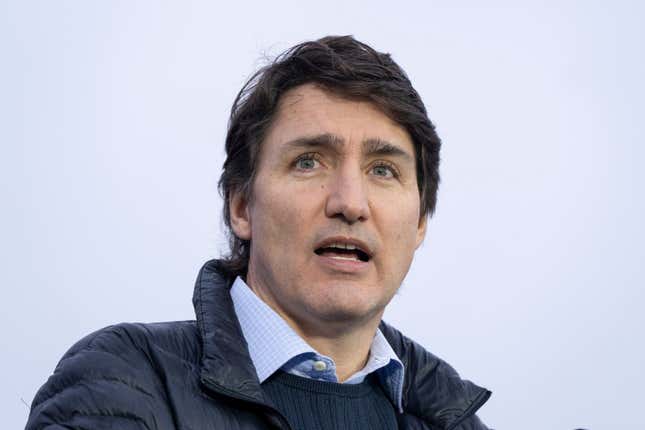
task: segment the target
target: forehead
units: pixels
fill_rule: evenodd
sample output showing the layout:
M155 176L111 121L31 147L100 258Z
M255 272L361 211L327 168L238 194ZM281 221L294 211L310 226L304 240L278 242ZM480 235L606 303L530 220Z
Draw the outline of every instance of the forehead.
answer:
M348 99L321 88L314 84L305 84L287 91L280 99L276 113L265 139L265 151L278 150L280 144L304 137L325 134L337 136L349 147L356 146L361 142L378 139L389 142L414 155L414 146L406 129L391 119L375 105L368 101Z

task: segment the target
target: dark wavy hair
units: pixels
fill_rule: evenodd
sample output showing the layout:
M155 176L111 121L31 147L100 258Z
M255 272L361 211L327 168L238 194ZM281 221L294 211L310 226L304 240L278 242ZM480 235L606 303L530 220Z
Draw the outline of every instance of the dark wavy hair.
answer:
M441 143L434 126L428 117L424 104L405 73L391 58L389 54L379 52L350 36L328 36L315 41L304 42L288 49L254 74L241 89L232 106L225 145L226 157L219 183L219 189L224 201L223 218L226 225L230 249L230 253L217 261L218 268L229 278L246 275L250 253L250 242L237 238L231 228L230 207L230 197L239 191L247 200L251 195L260 146L275 115L281 96L290 89L308 83L314 83L323 89L345 98L369 101L380 109L389 117L408 131L414 143L418 186L421 202L421 216L431 216L434 212L439 181L439 155Z

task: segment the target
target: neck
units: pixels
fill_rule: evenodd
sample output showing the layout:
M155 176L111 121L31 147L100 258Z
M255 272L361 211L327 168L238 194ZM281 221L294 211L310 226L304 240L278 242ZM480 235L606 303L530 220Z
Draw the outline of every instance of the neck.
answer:
M334 360L338 381L342 382L364 367L369 357L370 348L383 313L384 309L377 310L369 315L356 316L352 318L335 316L328 316L324 318L318 318L310 313L303 315L289 312L281 307L265 289L261 288L261 284L253 279L250 270L246 282L253 292L270 307L307 343L318 352Z
M303 330L301 326L293 324L291 321L286 320L302 338L318 352L333 359L336 366L336 371L339 382L343 382L355 373L364 367L369 357L370 349L380 318L378 318L375 324L365 325L351 329L339 330L335 335L328 333L310 332Z

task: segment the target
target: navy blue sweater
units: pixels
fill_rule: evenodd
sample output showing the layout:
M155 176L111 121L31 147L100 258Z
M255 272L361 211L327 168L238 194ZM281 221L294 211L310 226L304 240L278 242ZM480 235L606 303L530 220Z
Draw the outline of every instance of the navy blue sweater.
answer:
M341 429L364 430L390 430L397 429L397 420L394 407L382 390L377 380L371 376L359 384L344 384L314 380L279 371L262 384L263 389L279 411L285 416L294 430L334 430Z

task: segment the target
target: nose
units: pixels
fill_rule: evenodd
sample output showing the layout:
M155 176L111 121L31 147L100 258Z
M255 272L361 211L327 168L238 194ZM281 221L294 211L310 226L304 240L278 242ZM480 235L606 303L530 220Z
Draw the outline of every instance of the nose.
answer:
M325 209L326 216L333 218L340 218L348 224L352 224L358 221L364 221L368 219L370 215L369 201L363 177L360 171L347 171L351 169L345 169L345 171L338 171L336 175L328 183L329 189Z

